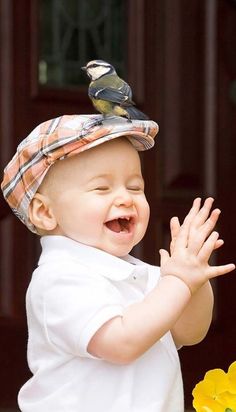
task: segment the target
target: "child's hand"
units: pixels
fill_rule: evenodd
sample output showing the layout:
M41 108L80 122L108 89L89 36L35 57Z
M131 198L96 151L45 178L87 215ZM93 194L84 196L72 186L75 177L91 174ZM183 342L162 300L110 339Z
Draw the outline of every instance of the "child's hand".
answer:
M214 199L210 198L207 199L201 209L201 198L194 199L192 208L186 217L181 227L177 217L171 218L171 236L170 255L166 250L160 249L161 263L161 276L171 275L180 278L189 288L192 294L204 284L204 283L210 279L227 273L235 269L235 265L230 264L219 266L209 266L208 262L214 249L218 248L223 245L223 240L218 239L219 234L213 230L220 214L220 209L215 209L210 213Z

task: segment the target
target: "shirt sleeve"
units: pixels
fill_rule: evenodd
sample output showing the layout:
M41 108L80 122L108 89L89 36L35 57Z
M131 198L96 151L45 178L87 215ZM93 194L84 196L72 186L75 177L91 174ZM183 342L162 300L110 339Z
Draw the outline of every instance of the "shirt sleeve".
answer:
M150 292L156 287L160 280L160 267L148 264L148 270L149 274L148 283L146 293L148 293Z
M122 298L117 290L109 280L100 276L89 276L87 273L82 276L67 274L66 276L62 276L53 283L46 292L44 296L44 325L48 341L62 350L77 356L88 357L94 358L87 351L87 347L92 337L101 326L109 320L117 316L122 316L123 312L123 305Z

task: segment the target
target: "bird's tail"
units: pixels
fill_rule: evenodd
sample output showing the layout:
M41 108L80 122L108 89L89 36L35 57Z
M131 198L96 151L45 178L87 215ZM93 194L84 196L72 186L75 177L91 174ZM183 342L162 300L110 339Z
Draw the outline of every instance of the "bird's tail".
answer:
M135 107L133 106L124 107L126 108L124 109L128 112L130 119L143 120L147 120L149 119L147 115L142 112Z

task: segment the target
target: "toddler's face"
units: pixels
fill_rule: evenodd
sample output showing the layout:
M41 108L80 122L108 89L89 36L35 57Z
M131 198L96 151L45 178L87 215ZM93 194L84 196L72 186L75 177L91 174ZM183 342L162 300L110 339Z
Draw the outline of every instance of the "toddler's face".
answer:
M103 144L79 154L56 163L51 170L50 180L48 191L52 208L58 224L56 233L66 236L84 244L95 247L115 256L122 257L129 253L134 246L143 238L148 224L149 216L149 206L144 194L144 184L141 171L140 159L137 152L126 138L118 138Z

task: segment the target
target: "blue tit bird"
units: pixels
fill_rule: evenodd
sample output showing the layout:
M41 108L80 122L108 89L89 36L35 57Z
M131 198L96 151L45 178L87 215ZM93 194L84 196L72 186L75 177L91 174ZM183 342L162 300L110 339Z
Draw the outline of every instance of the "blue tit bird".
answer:
M135 104L132 100L132 91L130 86L123 80L117 74L114 67L110 64L102 60L95 60L88 62L86 66L81 68L81 69L85 71L88 76L91 80L88 90L88 94L96 110L103 114L104 118L108 116L119 116L126 117L130 122L131 119L148 120L147 116L136 108Z

